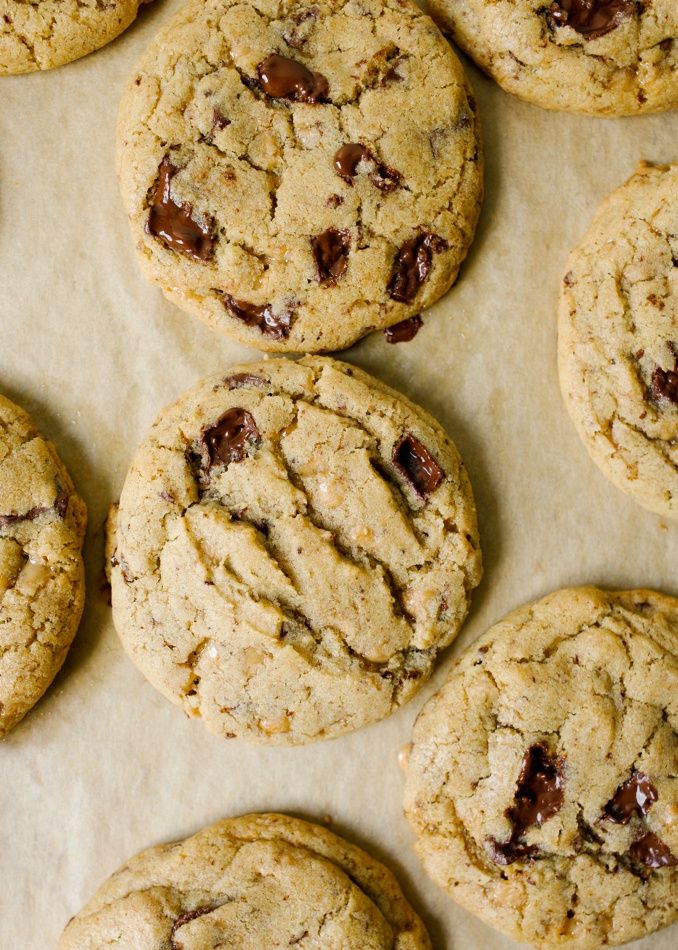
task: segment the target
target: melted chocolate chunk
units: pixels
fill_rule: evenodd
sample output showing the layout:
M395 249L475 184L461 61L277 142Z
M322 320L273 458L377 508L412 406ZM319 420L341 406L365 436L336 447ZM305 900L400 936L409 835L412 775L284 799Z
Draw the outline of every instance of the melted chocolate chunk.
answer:
M34 520L41 515L49 511L50 509L46 507L34 507L24 514L12 513L0 515L0 527L15 524L26 521L30 521Z
M641 817L646 815L654 802L658 800L658 792L646 774L635 770L630 777L618 787L614 795L606 805L603 812L603 818L623 825L627 824L635 812Z
M650 868L657 868L678 866L678 859L672 853L668 846L653 832L648 832L632 843L629 849L629 857L635 862Z
M348 259L350 244L350 231L330 228L310 240L317 267L317 276L320 283L325 286L334 286L344 274L348 266Z
M212 912L215 908L212 906L205 906L186 913L177 918L173 924L170 937L171 945L171 950L183 950L184 945L175 939L176 933L181 927L193 920Z
M411 341L416 335L423 324L422 319L420 315L415 315L407 319L402 321L392 326L387 328L383 331L388 343L394 344L398 343Z
M258 387L263 387L268 382L256 375L245 373L237 373L225 378L224 382L228 387L229 390L253 386Z
M376 187L385 192L394 190L401 182L402 176L398 171L377 160L368 148L358 143L349 143L340 147L335 154L334 161L335 172L348 184L353 185L359 164L363 163L369 166L368 176L370 180Z
M678 405L678 358L677 356L673 369L665 370L658 366L654 370L652 377L651 390L652 396L655 401L666 400Z
M428 276L432 265L433 253L442 251L448 246L445 240L430 232L423 232L415 237L408 240L401 246L394 259L392 274L388 287L391 298L400 302L411 302Z
M315 104L327 101L329 86L328 80L322 74L310 71L306 66L292 59L276 54L271 54L257 66L257 73L260 86L265 93L273 98L283 98L292 101Z
M146 227L148 232L159 239L169 248L199 260L206 261L211 258L215 241L213 218L207 217L199 222L192 217L192 205L186 201L178 205L171 195L171 180L179 170L171 161L167 154L159 165L157 185L153 193Z
M504 865L520 860L534 859L539 851L533 846L528 846L521 840L526 830L535 824L540 826L560 810L564 800L564 786L563 759L553 755L543 742L531 747L524 756L513 804L505 812L512 824L513 830L507 842L498 842L493 838L488 839L488 845L491 856L496 863Z
M583 36L593 39L603 36L614 29L626 18L632 16L636 9L636 0L558 0L550 5L550 15L556 26L568 25Z
M260 434L253 417L246 409L235 407L226 412L215 425L205 429L202 434L202 440L205 446L209 461L209 467L241 461L246 457L248 445L259 441Z
M258 306L248 302L239 300L225 294L222 299L225 307L229 313L249 326L257 327L264 335L276 340L288 338L292 323L292 311L286 310L276 314L270 304Z
M411 434L406 434L394 448L393 457L393 462L396 468L409 482L420 497L426 499L434 492L444 479L444 472L428 449L415 437Z

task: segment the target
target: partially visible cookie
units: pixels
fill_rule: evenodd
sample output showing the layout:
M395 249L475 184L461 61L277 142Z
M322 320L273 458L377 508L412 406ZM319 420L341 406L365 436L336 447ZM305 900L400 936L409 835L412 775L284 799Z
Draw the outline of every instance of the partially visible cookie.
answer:
M434 303L453 284L473 236L481 202L482 176L476 107L459 61L433 22L408 0L266 0L250 5L228 0L191 0L149 47L133 75L121 102L118 129L118 162L123 200L143 271L178 306L238 340L261 349L314 352L345 348L369 331L394 325Z
M136 17L139 4L149 0L48 0L0 0L0 75L24 73L56 67L77 59L109 43L127 28Z
M151 950L214 950L225 947L252 950L298 946L307 950L430 950L430 941L423 924L407 902L392 872L360 849L322 827L283 815L259 814L221 821L182 841L146 850L133 858L102 885L86 906L70 921L59 942L57 950L100 950L105 946Z
M513 938L536 947L586 949L623 943L658 930L678 918L678 600L647 590L612 593L590 588L563 590L514 611L468 648L437 695L426 704L416 723L408 765L405 810L417 836L416 850L430 876L470 911Z
M172 701L222 735L279 744L297 744L339 735L386 717L415 694L431 672L439 651L455 639L482 571L471 484L456 449L441 427L424 411L363 372L327 358L306 358L300 361L276 360L234 367L226 374L205 379L162 412L137 452L124 485L115 524L111 574L114 621L127 652L150 681Z
M53 446L38 434L29 415L0 395L0 738L16 725L43 694L60 668L79 624L84 602L84 575L81 551L86 521L86 510Z
M678 518L678 165L651 165L643 162L634 176L606 199L579 246L570 255L561 293L558 352L561 387L570 414L593 459L611 481L645 507L671 518Z
M674 0L476 0L429 0L430 12L466 53L506 90L545 108L601 115L630 115L662 111L678 107L678 6Z

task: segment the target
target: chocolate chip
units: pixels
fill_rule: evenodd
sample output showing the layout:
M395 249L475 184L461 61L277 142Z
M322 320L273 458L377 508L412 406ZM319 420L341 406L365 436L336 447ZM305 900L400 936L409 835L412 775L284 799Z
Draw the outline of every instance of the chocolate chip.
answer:
M171 950L183 950L184 944L176 941L175 937L178 930L183 926L193 920L212 912L216 908L213 906L203 906L182 915L175 920L170 934Z
M260 85L264 92L273 98L283 98L292 101L314 104L327 101L329 86L327 79L322 74L310 71L307 67L296 61L278 54L271 54L257 66L257 73Z
M378 161L368 148L359 143L349 143L340 147L334 155L334 166L337 173L347 184L352 185L358 170L358 166L362 163L366 165L369 179L379 189L386 192L394 190L402 180L402 176L398 171L383 163Z
M259 306L245 301L238 300L225 293L222 298L225 307L229 313L249 326L257 327L264 335L276 340L288 338L293 320L292 312L288 309L275 314L270 303Z
M179 204L171 197L171 180L179 170L167 155L163 159L158 170L158 181L153 194L146 228L149 233L158 238L169 248L199 260L206 261L211 258L215 241L213 218L206 216L201 222L192 218L192 206L187 201Z
M641 817L647 814L652 805L658 798L658 792L646 774L638 771L633 771L630 777L618 787L615 793L603 810L603 818L624 825L628 823L634 813Z
M235 407L223 414L216 424L203 430L202 437L209 461L209 467L241 461L246 457L248 445L260 441L260 434L253 417L246 409Z
M652 396L655 401L666 400L678 405L678 358L676 358L673 369L665 370L658 366L655 369L652 376L651 388Z
M334 286L344 274L348 266L348 257L351 239L349 230L342 230L330 228L310 240L317 268L317 276L320 283L325 286Z
M416 335L423 324L422 319L420 315L415 315L411 317L385 329L384 334L388 343L394 344L398 343L411 341Z
M428 276L432 265L433 253L442 251L448 246L445 240L430 232L424 232L406 241L400 248L395 257L390 281L388 287L391 298L400 302L411 302Z
M231 124L231 120L224 116L218 108L214 108L213 113L213 119L212 128L218 130L222 130Z
M568 25L583 36L593 39L603 36L617 27L624 19L633 15L636 9L636 0L559 0L552 3L549 11L552 19L556 26Z
M238 373L227 377L223 380L223 384L227 386L229 390L251 386L260 387L266 385L266 381L260 377L252 374L244 373Z
M444 479L444 472L428 449L415 437L411 434L407 434L399 442L393 450L393 462L396 468L410 483L417 494L421 497L426 499L434 492Z
M26 521L31 521L50 510L48 507L34 507L24 514L12 513L0 515L0 527L11 525Z
M657 868L678 866L678 859L672 853L668 846L653 832L648 832L632 843L629 849L629 855L632 861L650 868Z
M514 861L533 859L536 855L536 848L527 845L521 840L526 830L535 824L540 826L560 810L564 800L564 762L562 758L554 756L543 742L532 746L524 755L513 803L505 812L512 825L512 833L507 842L498 842L494 839L488 839L488 846L494 861L499 864L508 864Z

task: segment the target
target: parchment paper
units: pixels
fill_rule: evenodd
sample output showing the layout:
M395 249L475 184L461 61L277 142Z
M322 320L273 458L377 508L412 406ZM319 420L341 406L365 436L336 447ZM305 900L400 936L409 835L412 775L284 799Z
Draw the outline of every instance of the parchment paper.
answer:
M651 586L678 595L678 527L644 511L608 483L588 457L568 418L558 388L555 360L555 307L566 253L582 234L600 200L631 173L640 159L678 160L678 114L623 120L592 119L544 112L505 94L467 63L480 105L486 152L486 197L477 239L457 286L430 312L414 342L392 346L377 333L343 355L425 405L447 427L465 459L477 498L486 574L462 634L417 699L386 722L338 740L294 750L261 748L213 737L150 687L121 650L101 588L102 526L109 502L117 497L133 450L160 409L201 376L259 355L214 334L166 302L137 269L114 174L114 123L122 85L145 46L182 0L156 0L122 38L90 57L49 73L0 79L0 390L32 412L44 433L53 439L89 507L90 525L86 550L89 590L85 619L62 672L42 702L0 746L0 949L37 950L53 947L67 920L119 864L143 847L183 836L220 817L258 810L283 810L315 819L331 816L334 827L390 864L429 925L437 948L505 948L515 946L462 910L427 880L411 848L411 834L401 813L402 781L396 757L422 704L440 684L458 651L514 606L564 585L590 582L609 587ZM678 943L678 926L635 945L666 950Z

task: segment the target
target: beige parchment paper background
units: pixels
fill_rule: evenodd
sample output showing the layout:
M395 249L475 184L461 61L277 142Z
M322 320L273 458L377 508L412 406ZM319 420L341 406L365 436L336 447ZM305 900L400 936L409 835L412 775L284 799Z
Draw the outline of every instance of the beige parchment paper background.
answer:
M101 586L102 526L109 504L119 492L131 454L160 409L200 377L259 354L220 338L170 305L142 278L135 261L114 173L114 126L121 89L138 56L182 0L156 0L125 35L93 56L49 73L0 79L0 389L32 413L43 432L55 442L89 508L88 601L83 623L62 673L34 712L0 745L0 949L41 950L54 946L63 927L104 878L137 850L186 835L219 817L260 810L283 810L316 819L331 815L333 826L389 863L429 925L437 948L497 950L514 946L455 905L427 879L411 849L411 835L401 812L402 782L396 752L408 741L413 720L462 648L510 609L560 586L585 582L616 588L650 586L678 595L678 527L642 510L608 483L590 461L568 418L558 390L555 357L555 310L564 261L603 197L632 173L639 159L678 161L678 113L638 119L591 119L542 111L506 95L467 63L480 105L486 152L486 198L476 241L456 287L427 314L416 340L393 347L377 333L343 355L419 402L440 419L458 445L471 475L479 512L486 573L462 634L416 700L387 721L342 739L292 750L260 748L212 736L149 686L121 650ZM668 950L678 944L678 926L634 945L645 950Z

